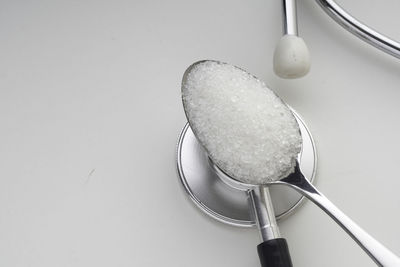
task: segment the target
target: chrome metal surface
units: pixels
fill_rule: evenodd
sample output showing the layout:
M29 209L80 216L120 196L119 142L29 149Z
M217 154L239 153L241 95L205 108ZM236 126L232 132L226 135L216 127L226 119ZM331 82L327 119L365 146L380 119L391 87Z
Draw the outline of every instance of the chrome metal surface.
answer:
M352 16L342 8L333 0L317 0L317 1L324 11L333 19L347 30L373 46L395 57L400 58L400 43L395 41L372 29L358 20Z
M354 239L375 262L378 266L400 266L400 258L390 251L361 228L341 211L311 184L302 173L298 163L295 172L282 180L271 183L269 184L279 184L289 186L305 196L312 201L328 214L332 218Z
M235 188L239 190L245 190L248 194L249 199L249 203L252 213L252 217L259 231L260 237L262 242L281 237L276 220L269 187L251 184L247 184L236 180L229 176L224 172L215 164L209 159L210 164L217 175L223 182L232 188Z
M281 237L275 218L274 209L272 205L272 201L270 197L269 188L262 186L257 186L249 191L249 196L251 200L254 216L255 221L259 230L260 236L262 242Z
M184 128L179 138L177 150L177 165L179 177L185 191L193 202L205 213L215 219L230 225L246 227L250 227L255 226L255 222L254 217L249 209L249 198L247 192L248 188L244 187L233 187L221 179L216 173L204 149L198 142L188 124ZM270 187L270 192L275 215L278 220L290 214L299 206L303 199L301 195L293 190L284 186L279 185ZM307 178L312 182L315 176L316 166L316 154L314 142L305 124L297 114L292 110L299 124L302 136L303 147L298 159L301 167Z
M296 0L282 0L283 21L283 34L294 35L298 35L297 18L296 4Z

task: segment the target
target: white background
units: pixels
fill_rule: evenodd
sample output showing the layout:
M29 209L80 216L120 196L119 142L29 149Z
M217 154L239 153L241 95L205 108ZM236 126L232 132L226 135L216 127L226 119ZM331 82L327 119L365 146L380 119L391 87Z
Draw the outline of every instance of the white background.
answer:
M244 68L264 80L290 105L300 113L312 131L318 149L319 161L316 186L346 213L385 245L400 255L399 175L400 127L400 62L362 42L345 31L324 14L315 1L305 0L298 3L300 33L309 45L313 61L311 73L303 79L289 81L278 78L273 74L271 65L273 49L281 34L280 1L209 0L131 1L55 1L51 0L15 1L0 1L0 266L8 267L103 266L167 266L186 267L259 266L255 248L259 241L257 230L235 228L216 222L199 212L184 194L177 178L175 167L175 147L178 135L185 122L180 97L180 79L186 67L200 59L222 60ZM375 266L363 252L335 223L310 202L280 224L281 233L288 239L294 266ZM354 15L383 33L400 40L399 1L341 0L341 4Z

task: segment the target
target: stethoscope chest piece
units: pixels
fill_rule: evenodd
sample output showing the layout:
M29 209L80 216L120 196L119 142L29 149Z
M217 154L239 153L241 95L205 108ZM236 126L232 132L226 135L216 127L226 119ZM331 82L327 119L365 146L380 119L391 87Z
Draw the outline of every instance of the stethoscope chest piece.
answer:
M185 191L193 202L204 212L208 215L217 220L231 225L245 227L251 227L256 225L249 207L248 191L230 186L220 179L212 166L207 154L194 135L189 125L190 124L186 124L181 133L179 138L177 150L177 165L179 177L183 185ZM270 190L273 205L277 219L282 218L292 213L301 204L303 197L295 191L287 186L273 185ZM315 144L309 131L299 115L293 112L300 127L303 143L302 151L299 156L300 168L309 181L313 182L316 170L316 155Z

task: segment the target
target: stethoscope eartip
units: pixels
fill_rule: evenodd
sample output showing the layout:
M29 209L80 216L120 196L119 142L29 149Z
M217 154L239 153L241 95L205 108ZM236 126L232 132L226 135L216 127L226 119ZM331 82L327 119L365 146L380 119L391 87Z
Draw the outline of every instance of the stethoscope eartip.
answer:
M309 51L307 46L302 38L295 35L284 35L280 40L277 45L275 49L273 61L273 68L275 73L280 77L286 79L290 79L299 78L305 76L309 72L311 64L310 55Z

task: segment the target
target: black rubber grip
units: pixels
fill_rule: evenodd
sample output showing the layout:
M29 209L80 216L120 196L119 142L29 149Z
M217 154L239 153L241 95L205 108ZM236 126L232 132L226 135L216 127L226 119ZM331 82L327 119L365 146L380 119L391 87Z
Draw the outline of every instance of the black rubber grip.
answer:
M258 245L257 248L258 253L262 267L292 267L292 264L287 243L284 238L279 238L275 239L269 240Z

